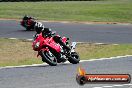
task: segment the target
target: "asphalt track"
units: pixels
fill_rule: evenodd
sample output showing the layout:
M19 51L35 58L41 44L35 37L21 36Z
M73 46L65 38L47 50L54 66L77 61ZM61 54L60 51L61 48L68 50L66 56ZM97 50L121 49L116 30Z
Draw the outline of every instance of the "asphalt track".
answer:
M52 67L48 65L32 67L19 68L1 69L0 70L0 88L109 88L111 85L111 88L130 88L132 87L132 83L130 84L92 84L86 84L83 86L78 85L76 81L76 74L78 73L77 68L80 66L84 68L88 74L119 74L128 74L132 75L132 57L124 57L126 58L110 59L103 60L91 61L83 62L77 65L67 64L61 64L57 66Z
M76 65L68 64L61 64L57 66L53 67L52 67L48 65L38 66L32 67L18 68L0 69L0 88L111 88L132 88L132 83L124 85L122 84L87 84L83 86L81 86L76 83L76 79L77 69L80 66L84 68L89 75L89 73L98 74L111 74L109 73L118 74L116 73L123 74L128 74L132 75L132 57L125 57L123 58L115 59L103 60L89 61L85 62L81 62L81 63ZM132 38L132 25L111 25L97 24L99 25L92 24L86 25L86 24L66 23L68 24L60 23L51 23L45 22L47 23L44 23L46 27L49 27L56 31L63 36L63 35L68 36L73 40L71 41L86 42L90 42L117 43L132 43L131 36ZM32 35L36 32L32 31L24 31L24 28L20 26L18 22L16 21L0 21L0 37L17 38L27 39L32 38Z
M72 40L70 41L85 42L102 43L132 43L132 25L111 24L84 24L70 23L66 23L48 22L44 22L45 27L49 27L53 30L58 32L57 33L61 35L61 36L65 36L70 38ZM0 21L0 37L6 37L11 38L9 37L16 38L27 39L31 39L34 33L36 32L32 31L24 31L26 30L22 27L20 25L18 21Z

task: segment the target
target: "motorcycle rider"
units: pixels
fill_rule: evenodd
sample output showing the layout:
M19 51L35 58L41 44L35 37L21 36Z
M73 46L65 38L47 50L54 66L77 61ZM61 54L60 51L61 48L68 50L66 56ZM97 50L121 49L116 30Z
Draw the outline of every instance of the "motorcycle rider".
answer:
M21 21L21 25L25 27L26 27L27 30L34 29L34 23L35 25L34 20L34 18L26 15L23 17L23 21Z
M53 37L53 38L55 42L60 44L61 45L66 49L69 51L70 49L66 44L62 42L62 38L59 36L52 36L53 34L52 35L52 30L49 28L44 28L44 30L42 30L42 34L44 38L45 34L46 36Z
M25 15L23 18L24 21L31 20L29 19L33 19L35 18Z

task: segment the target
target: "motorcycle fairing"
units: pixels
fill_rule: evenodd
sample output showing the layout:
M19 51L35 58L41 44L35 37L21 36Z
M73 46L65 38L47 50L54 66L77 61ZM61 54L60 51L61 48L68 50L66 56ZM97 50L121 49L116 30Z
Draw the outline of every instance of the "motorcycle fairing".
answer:
M53 38L54 37L42 37L42 33L40 34L39 34L35 41L34 40L32 47L33 45L33 49L36 51L39 51L46 47L49 47L53 49L58 52L60 52L61 49L59 44L54 41ZM40 44L38 48L37 49L34 47L37 42L40 42Z

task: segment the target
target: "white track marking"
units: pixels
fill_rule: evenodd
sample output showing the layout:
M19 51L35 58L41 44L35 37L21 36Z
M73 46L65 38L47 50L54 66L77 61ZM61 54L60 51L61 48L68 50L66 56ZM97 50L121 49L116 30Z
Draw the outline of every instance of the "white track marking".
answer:
M16 40L18 38L7 38L10 39Z
M112 88L115 87L113 88L117 87L120 88L118 87L129 86L130 86L130 88L132 87L132 84L121 84L123 85L119 84L121 85L114 85L108 86L110 85L106 86L94 87L92 88Z
M94 43L100 45L104 44L106 43Z
M125 86L123 85L114 85L112 86L118 87Z
M6 69L11 68L18 68L27 67L31 67L40 66L49 65L46 63L42 63L44 64L38 64L26 65L14 66L10 66L0 67L0 69L3 69L8 68Z
M81 62L88 61L94 61L103 60L116 59L120 58L131 57L132 55L126 55L124 56L119 56L107 58L103 58L95 59L85 60L81 60Z
M76 42L79 43L86 43L90 44L103 45L109 45L106 43L92 43L88 42L90 43L86 42ZM13 38L7 38L9 39L13 39L16 40L14 39L19 40L19 38L15 38L11 37ZM23 39L29 41L33 41L33 39ZM118 44L109 44L112 45L120 45ZM21 39L20 38L20 40L21 40Z
M103 88L111 88L113 86L103 86Z
M95 87L92 88L107 88L118 87L118 88L122 86L131 86L132 84L124 84L120 85L115 85L109 86L109 85L107 86Z
M13 68L19 68L24 67L22 68L27 67L31 67L40 66L44 66L48 64L44 63L42 64L38 64L26 65L14 66L10 66L0 67L0 69ZM114 59L118 59L127 57L131 57L132 55L127 55L123 56L120 56L107 58L94 59L86 60L80 60L80 62L93 61L107 60ZM67 61L63 64L69 64L69 62Z
M33 39L26 39L29 41L33 41Z
M122 84L124 85L128 85L132 86L132 84Z

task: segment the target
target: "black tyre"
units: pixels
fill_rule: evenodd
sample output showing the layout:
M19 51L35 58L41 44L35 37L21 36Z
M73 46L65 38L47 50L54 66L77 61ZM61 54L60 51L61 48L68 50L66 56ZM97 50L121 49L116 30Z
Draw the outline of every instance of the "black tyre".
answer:
M79 63L80 59L79 55L75 52L72 52L70 56L68 57L68 61L73 64L75 64Z
M41 53L42 61L47 63L51 66L56 66L57 64L57 58L49 51L41 51Z

